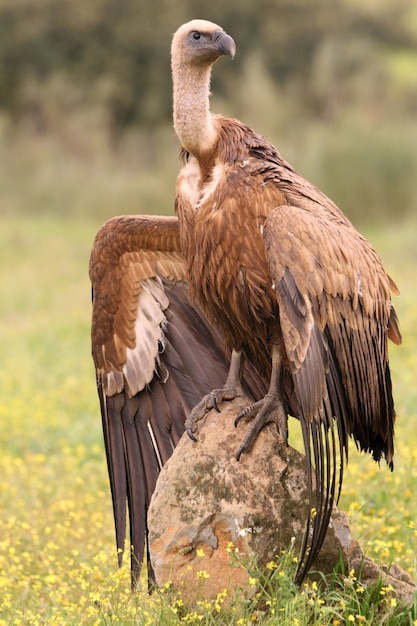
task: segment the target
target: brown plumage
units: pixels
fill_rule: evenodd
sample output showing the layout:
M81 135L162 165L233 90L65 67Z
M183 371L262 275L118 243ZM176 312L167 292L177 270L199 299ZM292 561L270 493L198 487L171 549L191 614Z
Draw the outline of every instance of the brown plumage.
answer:
M160 469L170 456L183 432L186 417L204 394L223 384L228 372L228 360L223 338L216 326L210 323L196 302L191 301L186 280L187 272L181 249L177 218L157 216L124 216L111 219L103 226L96 236L90 259L90 274L93 292L92 349L96 370L116 530L116 540L121 564L126 535L126 499L129 508L132 584L137 581L147 544L147 510ZM245 369L244 384L246 393L257 400L266 390L266 383L249 363ZM148 560L149 580L154 577Z
M184 165L177 180L176 218L133 216L116 218L105 225L96 238L90 265L94 299L92 336L114 506L118 548L123 548L125 533L125 500L129 503L134 578L138 575L146 534L146 511L160 466L167 460L185 426L192 439L197 435L199 420L210 407L244 392L251 394L256 402L235 419L251 422L236 457L249 451L262 425L273 420L286 441L288 413L300 419L306 454L311 503L296 579L301 582L323 542L334 501L340 491L349 436L377 461L384 457L392 469L394 414L386 339L402 341L389 292L397 292L373 247L358 233L338 208L320 191L302 178L266 139L238 121L209 113L209 85L212 64L222 55L235 55L234 41L219 26L198 19L182 26L173 37L172 62L174 93L174 126L182 145ZM232 353L229 374L221 336Z

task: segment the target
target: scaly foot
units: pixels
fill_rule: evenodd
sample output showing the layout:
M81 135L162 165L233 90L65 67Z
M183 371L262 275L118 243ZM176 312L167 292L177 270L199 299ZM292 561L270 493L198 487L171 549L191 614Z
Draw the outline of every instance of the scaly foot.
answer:
M193 409L185 422L185 429L188 435L193 441L197 441L195 434L197 430L197 425L207 412L213 408L220 413L219 404L224 400L232 400L237 397L245 395L241 384L244 361L243 354L239 351L233 350L231 357L229 370L226 382L224 387L214 390L202 398L198 404Z
M195 434L198 428L197 425L199 421L203 418L205 414L213 408L218 412L220 412L219 404L223 401L229 401L239 396L243 396L244 392L240 385L235 387L226 386L222 388L213 390L208 394L202 398L200 402L195 406L185 421L185 429L188 435L193 441L197 441Z
M243 452L247 452L251 449L261 429L267 424L273 422L277 425L278 430L282 437L285 445L288 445L288 416L284 408L283 403L279 395L268 392L263 399L249 406L239 413L234 422L235 426L243 419L247 421L253 420L236 455L238 462Z
M276 425L286 445L288 444L288 415L285 409L283 399L283 357L281 344L277 343L272 345L272 369L269 390L263 399L251 405L242 411L235 419L235 426L237 426L241 419L249 420L253 420L238 451L236 457L238 461L243 453L249 451L253 445L260 431L267 423L274 422Z

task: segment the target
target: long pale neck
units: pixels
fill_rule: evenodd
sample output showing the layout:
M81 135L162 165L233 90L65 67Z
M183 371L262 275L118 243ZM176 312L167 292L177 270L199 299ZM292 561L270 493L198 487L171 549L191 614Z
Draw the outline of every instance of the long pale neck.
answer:
M183 147L197 158L201 157L208 152L214 146L217 136L209 106L211 66L203 67L188 66L184 67L173 67L174 126L176 133L180 140Z

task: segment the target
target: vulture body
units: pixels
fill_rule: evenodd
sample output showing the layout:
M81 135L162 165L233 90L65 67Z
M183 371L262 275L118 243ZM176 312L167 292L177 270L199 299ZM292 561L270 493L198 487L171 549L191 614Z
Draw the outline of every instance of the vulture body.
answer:
M394 412L387 346L388 337L398 344L401 338L389 290L398 293L375 250L356 230L331 200L297 173L270 142L239 121L209 113L209 89L212 64L223 55L235 56L235 41L216 24L195 19L179 28L172 41L172 66L174 97L174 126L182 146L183 167L177 180L176 217L126 216L110 220L97 235L90 262L93 297L92 349L96 366L120 560L125 540L127 498L130 516L133 580L137 579L146 544L146 512L159 470L168 458L185 428L192 439L198 437L198 423L208 409L245 392L254 402L235 419L250 423L236 457L249 451L261 427L274 421L286 442L288 414L298 418L302 428L310 493L310 510L296 578L301 583L324 539L334 502L340 492L350 435L360 449L393 467Z

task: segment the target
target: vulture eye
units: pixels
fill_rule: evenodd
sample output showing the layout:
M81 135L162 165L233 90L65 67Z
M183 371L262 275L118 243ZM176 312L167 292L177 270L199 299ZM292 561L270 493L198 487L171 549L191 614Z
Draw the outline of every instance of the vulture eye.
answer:
M191 38L193 41L197 41L200 40L201 36L201 33L197 31L195 31L191 33Z

